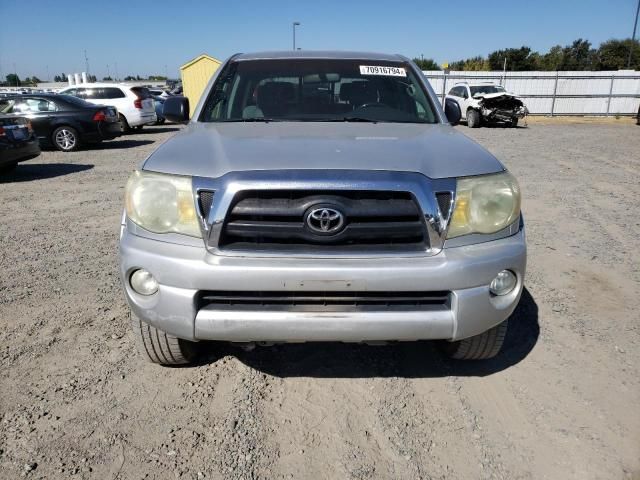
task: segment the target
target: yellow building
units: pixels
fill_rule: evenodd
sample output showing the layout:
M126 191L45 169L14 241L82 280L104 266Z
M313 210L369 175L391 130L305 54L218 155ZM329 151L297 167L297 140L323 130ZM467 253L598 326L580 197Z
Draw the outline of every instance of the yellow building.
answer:
M183 90L183 95L189 99L190 111L190 116L194 109L213 74L217 70L221 63L219 60L205 54L202 54L180 67Z

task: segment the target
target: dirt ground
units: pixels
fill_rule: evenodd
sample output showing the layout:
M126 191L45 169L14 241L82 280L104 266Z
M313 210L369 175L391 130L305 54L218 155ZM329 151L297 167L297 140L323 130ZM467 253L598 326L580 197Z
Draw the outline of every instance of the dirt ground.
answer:
M531 123L526 129L456 127L494 152L521 181L530 260L524 296L511 324L504 352L496 359L482 363L455 363L444 360L430 342L375 347L337 344L311 344L259 348L251 352L214 344L201 365L190 368L165 368L143 362L135 351L117 271L117 241L124 185L130 172L162 141L175 133L176 127L158 127L105 144L98 149L69 154L46 152L0 180L0 478L191 479L314 478L325 479L640 479L640 289L639 284L640 128L630 123L548 125Z

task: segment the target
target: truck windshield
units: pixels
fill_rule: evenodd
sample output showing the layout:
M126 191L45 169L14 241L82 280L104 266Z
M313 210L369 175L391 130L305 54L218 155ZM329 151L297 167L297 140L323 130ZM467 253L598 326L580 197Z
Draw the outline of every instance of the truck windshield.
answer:
M199 120L204 122L309 121L346 121L422 123L438 123L435 111L424 88L409 65L401 62L358 60L283 59L279 60L247 60L231 62L221 73L209 94Z
M471 96L474 96L479 93L481 94L504 93L505 89L501 86L495 85L486 85L482 86L470 86Z

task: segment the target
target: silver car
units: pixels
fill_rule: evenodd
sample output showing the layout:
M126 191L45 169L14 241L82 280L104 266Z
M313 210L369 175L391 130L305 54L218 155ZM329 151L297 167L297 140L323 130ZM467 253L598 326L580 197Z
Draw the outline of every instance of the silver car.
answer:
M164 114L171 121L188 123L183 130L159 147L128 180L120 240L120 272L141 354L160 365L192 362L198 341L215 340L249 344L318 341L362 342L440 340L446 354L458 359L483 359L495 356L503 344L509 319L521 296L526 263L526 248L518 182L493 155L450 126L461 119L458 104L449 100L443 109L419 69L404 56L355 52L318 52L294 51L234 55L218 69L192 113L185 97L171 97L165 101Z

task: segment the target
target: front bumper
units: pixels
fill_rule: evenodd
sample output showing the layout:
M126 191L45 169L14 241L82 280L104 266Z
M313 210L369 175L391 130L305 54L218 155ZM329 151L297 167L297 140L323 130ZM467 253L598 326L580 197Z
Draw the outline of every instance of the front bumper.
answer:
M342 259L304 258L225 257L209 253L204 247L180 245L137 236L123 226L120 241L120 266L126 297L134 313L144 321L166 332L188 340L264 341L334 341L357 342L364 341L442 339L457 340L479 334L500 323L511 315L520 298L526 266L526 251L524 227L517 233L509 237L484 243L445 249L431 257L346 258ZM241 310L209 306L198 308L198 294L202 291L231 291L244 292L267 291L357 291L380 292L409 291L451 291L450 306L428 311L353 311L337 312ZM131 272L141 267L152 273L159 283L159 292L147 297L134 293L128 282ZM498 272L505 269L513 270L518 280L516 288L507 295L498 297L490 294L489 285Z

